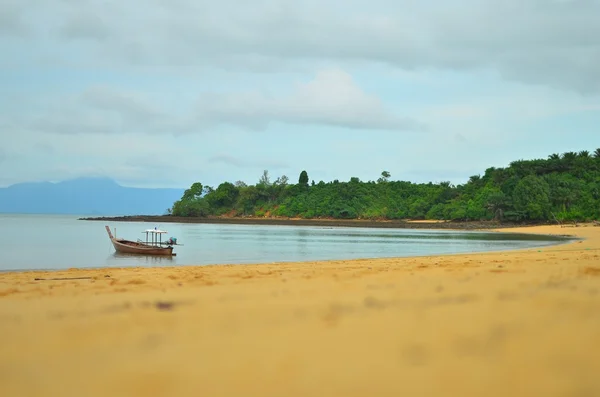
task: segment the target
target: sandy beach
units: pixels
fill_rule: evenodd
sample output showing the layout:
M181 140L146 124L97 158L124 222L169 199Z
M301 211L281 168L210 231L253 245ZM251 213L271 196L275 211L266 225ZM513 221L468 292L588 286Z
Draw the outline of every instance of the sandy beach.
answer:
M575 235L583 240L557 246L508 252L411 258L157 268L139 268L0 273L0 396L478 396L600 396L600 227L585 225L577 227L546 226L519 228L519 232Z

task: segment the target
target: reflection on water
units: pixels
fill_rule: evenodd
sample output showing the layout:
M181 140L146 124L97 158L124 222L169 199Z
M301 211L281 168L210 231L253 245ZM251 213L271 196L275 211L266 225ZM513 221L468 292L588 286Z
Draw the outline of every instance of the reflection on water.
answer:
M299 230L298 233L298 237L297 252L299 256L304 257L308 255L309 253L309 245L308 245L310 233L306 230Z
M105 267L199 265L210 264L270 263L274 262L434 255L542 247L564 242L561 238L555 237L519 234L422 230L291 226L184 224L172 224L158 225L142 222L121 222L108 225L112 228L117 228L120 237L135 240L143 234L143 230L158 227L169 232L167 237L176 237L182 245L175 246L176 257L117 254L105 231L104 223L89 221L77 221L78 216L34 215L0 215L0 270L49 269L62 269L74 267Z
M138 254L119 253L115 252L107 258L107 266L114 267L143 266L168 266L174 264L174 257L170 256L157 256Z

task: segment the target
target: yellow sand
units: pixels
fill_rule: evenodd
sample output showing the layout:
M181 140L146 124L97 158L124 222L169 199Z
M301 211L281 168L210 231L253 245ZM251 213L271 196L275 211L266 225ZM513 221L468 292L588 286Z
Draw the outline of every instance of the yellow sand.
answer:
M81 270L0 274L0 396L345 396L600 396L600 227L585 226L576 228L538 227L518 230L550 234L575 234L587 240L554 247L509 252L436 257L228 266ZM51 281L33 278L90 277L94 279Z

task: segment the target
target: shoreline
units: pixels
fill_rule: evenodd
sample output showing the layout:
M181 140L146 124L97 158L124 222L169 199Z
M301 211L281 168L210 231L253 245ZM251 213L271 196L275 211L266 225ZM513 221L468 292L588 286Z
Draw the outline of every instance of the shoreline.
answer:
M132 215L128 216L120 216L82 217L77 220L89 221L122 222L175 223L208 224L262 225L307 226L346 227L375 228L427 229L483 230L538 226L551 226L551 223L538 223L532 224L489 221L468 221L460 222L429 220L382 220L360 219L311 219L266 217L268 218L250 217L178 217L167 215L152 216L148 215Z
M91 397L111 395L154 396L187 395L301 396L326 394L347 396L448 395L501 397L587 395L599 395L600 311L600 227L571 228L568 233L579 240L543 248L435 256L229 265L81 269L0 273L0 394L40 396L86 395ZM565 230L557 225L497 229L499 233L564 234Z

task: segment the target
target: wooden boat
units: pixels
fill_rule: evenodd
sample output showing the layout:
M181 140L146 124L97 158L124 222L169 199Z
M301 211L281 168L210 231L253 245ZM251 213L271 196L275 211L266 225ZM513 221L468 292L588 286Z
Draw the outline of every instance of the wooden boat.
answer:
M144 231L146 234L146 241L133 241L114 237L109 227L110 226L104 226L115 249L119 253L149 255L155 255L174 256L177 254L173 252L173 245L177 245L176 240L172 238L165 242L162 242L162 235L168 232L156 229L149 229Z

